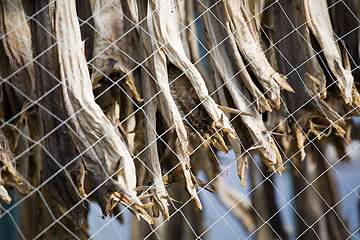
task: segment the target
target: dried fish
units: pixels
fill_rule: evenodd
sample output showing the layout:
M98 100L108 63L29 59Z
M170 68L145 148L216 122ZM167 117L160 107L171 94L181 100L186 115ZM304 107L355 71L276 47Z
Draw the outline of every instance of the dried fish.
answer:
M163 50L170 62L171 62L185 74L193 87L200 101L214 122L213 127L228 133L230 137L235 138L234 132L226 116L216 105L213 99L209 95L204 81L198 70L196 68L189 60L186 55L182 46L178 28L173 26L177 26L177 19L176 12L171 10L173 7L170 1L158 0L149 2L149 8L151 12L154 11L151 17L152 17L154 24L155 35L160 45L166 45Z
M317 1L309 0L305 0L303 3L307 24L311 31L314 35L323 51L325 57L328 65L331 71L334 75L337 81L342 94L344 100L346 104L351 104L353 100L352 95L354 79L351 73L350 65L343 66L341 54L338 45L335 40L333 33L330 17L328 11L327 2L324 0Z
M85 168L90 172L90 177L94 186L102 185L107 182L108 183L101 187L104 192L97 197L105 198L97 201L105 201L107 206L103 206L103 213L107 215L117 202L121 202L133 210L135 214L142 217L149 222L153 222L152 218L145 212L140 201L137 197L135 192L136 182L135 169L133 161L130 154L121 139L118 132L102 112L100 107L95 103L88 71L86 64L86 60L83 54L83 46L80 40L80 33L75 11L74 1L66 1L62 3L57 3L55 23L56 36L60 36L58 42L58 50L60 67L61 79L65 86L62 90L66 109L70 115L75 115L71 119L74 128L80 139L84 136L87 136L84 147L88 148L93 145L93 151L90 156L85 157ZM101 169L106 169L105 175L106 179L100 179L96 176ZM111 177L112 181L108 181Z
M190 82L184 74L176 67L170 63L168 65L168 77L170 84L170 88L171 94L181 114L181 117L186 119L189 127L194 129L187 129L190 133L194 131L198 133L202 136L205 141L209 139L213 146L214 146L219 150L225 152L229 151L221 135L216 130L212 125L212 120L198 98L195 91Z
M97 13L94 16L94 26L97 31L94 34L94 60L92 64L94 67L94 71L91 76L92 82L95 88L99 80L107 76L115 78L114 81L117 81L121 76L125 76L126 85L132 92L133 95L136 100L141 102L142 100L137 91L134 82L134 77L131 70L136 66L134 60L130 58L125 51L126 47L126 41L129 36L124 32L124 15L121 2L120 0L115 1L105 0L91 0L90 3L93 13ZM136 10L132 9L132 14L136 14Z
M15 167L15 162L9 147L7 140L4 135L2 131L0 131L0 169L1 167L0 174L0 200L4 201L5 203L10 204L11 200L11 198L8 193L4 186L6 185L11 186L19 186L21 185L23 181L22 177L18 172Z
M26 111L28 103L35 98L35 69L33 61L32 44L30 28L29 23L26 18L24 7L21 1L4 1L0 3L0 32L2 42L0 52L2 63L0 69L0 76L5 78L7 83L3 85L4 89L9 100L10 107L7 107L16 117L10 118L18 122L12 126L11 133L5 133L6 127L0 130L0 143L1 161L0 179L1 185L15 186L19 188L20 192L25 193L30 190L28 185L24 183L25 177L19 173L22 172L26 174L25 171L28 167L29 156L25 156L16 162L13 156L13 152L20 153L30 147L28 140L22 135L29 135L32 131L27 123L28 116L30 111ZM6 103L2 96L0 101L2 110L2 124L7 120L5 118L12 115L9 113L3 113L6 108ZM1 195L3 200L9 203L11 199L5 188L1 186ZM34 121L33 117L30 121Z
M234 36L238 47L245 59L250 63L250 67L264 89L265 92L268 96L271 102L276 108L280 108L280 87L281 87L289 91L293 91L291 87L286 82L286 77L276 72L275 72L267 60L266 57L261 48L259 38L252 24L252 18L249 12L249 6L247 5L247 1L237 1L227 0L223 2L226 14L225 15L228 19L230 28L229 30Z
M148 17L146 23L145 28L149 35L143 32L141 32L143 46L147 55L152 54L153 55L150 59L150 71L157 81L152 84L155 93L160 92L159 96L158 107L163 119L168 127L174 127L177 138L173 140L173 151L176 153L182 169L185 180L185 185L187 190L194 199L198 208L202 208L200 201L197 195L191 178L188 152L187 145L188 147L187 133L179 111L173 98L172 98L168 80L166 57L162 49L158 49L157 46L156 38L154 38L155 32L152 18ZM141 8L141 16L152 13L148 5ZM177 166L177 164L171 164L171 166Z
M8 80L19 90L14 92L16 103L15 101L12 105L14 112L20 112L25 103L35 98L35 70L33 61L32 44L29 22L27 21L23 5L20 0L10 2L8 1L2 1L0 5L0 10L2 14L2 18L0 21L0 32L5 53L8 57L9 64L12 72L18 72Z
M150 176L151 181L149 182L154 184L155 189L149 191L155 193L151 200L155 203L152 210L154 217L158 217L160 211L163 215L165 219L169 219L169 214L167 198L168 196L164 183L162 173L157 147L156 140L157 139L156 132L157 121L156 117L157 107L156 101L151 101L146 104L144 108L145 112L145 143L147 147L146 154L146 161L147 165L151 171ZM154 90L151 85L151 81L149 76L148 76L143 69L143 84L144 100L147 102L155 95Z
M54 20L54 26L50 21L46 21L45 27L58 38L56 53L53 49L42 56L38 61L48 70L38 69L38 93L40 97L47 93L51 99L45 98L41 105L48 109L65 122L57 127L59 120L50 115L42 110L40 114L42 122L40 132L45 135L54 130L59 129L45 139L44 144L52 156L46 157L44 161L44 179L53 178L48 185L49 192L57 199L62 214L69 213L68 217L72 220L76 228L80 228L83 215L81 205L69 212L74 205L79 203L85 192L83 188L85 169L93 187L98 189L95 193L97 200L102 208L104 215L108 215L113 207L119 202L128 206L137 216L140 216L152 223L152 218L146 213L135 191L136 183L135 169L133 161L117 130L110 122L95 102L90 79L80 35L80 31L75 9L75 1L56 2L56 8L48 8L36 17ZM47 37L38 42L36 50L41 52L51 44L54 39ZM62 87L54 91L48 91L59 83L55 81L45 81L50 78L47 72L51 72L60 79ZM50 57L57 60L50 63L46 59ZM82 158L78 158L79 151L83 154ZM62 167L64 170L55 175ZM38 28L39 34L44 29ZM59 108L57 100L61 103ZM70 125L66 122L70 120Z
M277 13L277 23L282 27L275 34L277 39L282 39L284 35L291 31L295 26L298 30L279 43L279 48L282 49L281 56L278 56L281 71L289 75L288 77L290 85L295 89L295 94L285 94L286 98L286 105L289 112L294 114L296 121L292 126L294 135L297 140L297 145L301 152L301 159L305 159L305 154L304 143L307 139L308 131L315 133L319 133L313 126L318 125L320 121L323 128L334 126L339 132L343 132L342 128L333 122L343 122L341 116L324 100L327 98L326 81L324 73L315 55L314 49L311 43L309 30L306 24L306 19L305 12L298 1L287 1L282 4L283 10L288 14L283 13L280 9ZM298 46L297 55L291 50ZM293 70L294 66L298 66L295 73ZM289 20L294 26L288 24ZM289 62L293 65L288 64Z
M281 225L270 179L259 188L257 180L271 177L272 173L264 173L268 169L281 175L284 170L282 154L290 156L301 151L289 162L295 167L310 167L323 171L324 160L314 148L323 150L328 145L336 145L337 153L345 155L343 142L350 141L351 116L359 113L360 97L353 76L357 76L356 62L359 58L357 36L353 38L351 43L337 42L333 29L343 37L345 20L339 19L336 13L345 11L337 9L337 3L329 10L326 1L266 0L206 0L202 1L180 0L101 0L61 1L37 0L32 3L16 0L0 2L0 111L2 127L0 131L0 200L10 204L11 199L6 187L18 187L24 202L20 206L20 228L25 238L69 238L89 239L86 224L88 201L97 201L104 215L120 214L119 203L125 205L135 216L153 224L161 214L166 221L172 216L172 205L192 199L194 204L181 207L197 235L202 237L201 213L192 211L203 207L198 194L201 188L214 192L249 232L258 229L259 238L271 236L270 225ZM246 185L246 169L250 164L250 177L254 190L253 200L267 197L266 201L253 202L251 208L243 196L226 185L222 178L222 160L217 158L217 151L228 152L229 148L235 151L240 185ZM176 223L160 229L161 238L174 228ZM265 164L257 172L255 152ZM262 228L263 220L252 215L255 209L263 219L272 216ZM273 229L282 238L288 237L281 227ZM199 180L199 171L205 172L208 183ZM333 201L327 190L319 189L322 195ZM303 186L295 180L295 191L302 191ZM141 229L137 235L152 233ZM155 224L156 229L162 224L160 219ZM319 217L325 210L318 208ZM316 179L313 170L309 177ZM301 212L308 212L297 205ZM336 212L337 219L342 217Z
M249 100L249 95L247 91L236 76L233 66L231 63L230 56L226 54L226 41L222 42L225 38L225 34L221 35L221 31L214 29L219 29L218 21L211 17L210 12L205 15L205 24L209 35L208 39L212 48L214 48L212 55L214 61L214 65L219 74L222 78L237 108L242 112L247 113L240 116L251 136L254 143L259 146L258 150L265 163L270 169L275 171L280 174L284 169L282 166L282 160L278 150L270 134L267 130L262 120L260 113L256 111ZM246 162L242 163L238 163L238 168L240 179L245 179L244 173L245 171ZM245 159L238 156L238 161L244 160ZM239 149L239 147L234 147L235 149Z

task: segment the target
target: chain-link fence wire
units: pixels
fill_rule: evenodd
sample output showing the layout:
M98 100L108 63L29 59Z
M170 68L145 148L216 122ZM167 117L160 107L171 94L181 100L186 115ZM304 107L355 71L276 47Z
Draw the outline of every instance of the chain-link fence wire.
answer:
M5 239L242 239L359 239L359 233L359 133L359 98L358 90L360 46L360 4L356 1L314 0L292 1L181 0L177 1L160 0L138 1L134 0L28 1L1 0L0 4L1 150L1 197L0 235Z

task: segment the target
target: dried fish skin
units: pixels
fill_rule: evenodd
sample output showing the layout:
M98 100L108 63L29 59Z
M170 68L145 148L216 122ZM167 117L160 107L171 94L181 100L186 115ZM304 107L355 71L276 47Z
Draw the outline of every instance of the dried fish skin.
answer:
M29 190L27 185L25 188L23 176L17 171L13 155L18 144L19 140L22 136L16 131L12 131L15 129L21 129L25 134L29 132L28 124L21 124L27 120L28 112L22 110L31 99L35 99L35 70L33 62L32 43L30 28L29 24L26 18L25 10L22 2L18 0L10 2L6 1L0 1L0 34L1 38L0 47L1 60L0 75L1 80L7 83L2 85L1 90L1 114L4 119L6 114L3 112L5 108L5 103L3 93L6 90L11 112L20 116L15 120L19 120L11 131L11 137L7 138L3 131L5 128L0 131L0 185L5 185L18 187L20 192L24 193ZM2 187L1 192L2 199L8 203L12 200L7 194L6 188ZM3 123L5 119L0 120ZM10 150L9 141L11 146ZM16 74L10 74L16 72Z
M216 12L219 16L220 21L224 22L224 26L226 27L227 35L229 41L229 45L231 48L234 61L238 68L239 74L244 84L248 90L254 98L256 102L259 113L264 109L267 111L271 112L272 110L271 106L268 100L266 99L265 94L262 93L253 81L247 69L238 47L234 34L231 31L233 24L232 24L228 13L223 6L219 6L219 10ZM211 21L212 24L220 24L215 21ZM216 30L213 35L219 33Z
M251 17L248 12L250 8L247 5L247 1L239 1L227 0L223 2L227 17L229 18L229 24L231 28L231 32L235 37L237 45L245 59L250 63L250 67L264 89L271 102L276 108L280 108L280 87L281 87L289 91L293 91L291 87L286 82L286 77L280 74L274 70L267 60L265 55L262 50L260 45L259 38L256 33L251 24Z
M162 172L158 151L156 140L157 139L156 132L157 118L156 120L157 104L155 100L148 102L151 97L155 96L154 90L151 84L149 75L142 70L144 100L148 103L144 106L145 114L145 143L147 147L146 152L146 163L152 172L150 172L150 181L154 186L156 190L149 190L150 193L154 192L154 196L150 198L150 201L154 202L154 206L152 208L153 216L158 218L159 214L159 210L163 215L165 220L169 218L168 200L167 202L168 195L164 184ZM144 64L148 64L148 62Z
M171 94L168 78L168 74L167 59L162 47L159 47L155 32L153 19L151 17L147 17L146 21L142 22L146 33L142 30L140 33L145 52L145 57L151 56L148 61L149 71L154 81L152 81L153 93L158 94L157 101L157 108L161 117L161 122L166 123L159 126L159 120L155 121L160 128L166 126L174 129L170 131L175 137L171 138L172 144L168 143L175 156L163 161L166 165L179 166L175 169L180 169L179 171L175 171L179 177L173 182L175 182L185 186L188 192L192 197L198 209L202 209L201 203L196 191L195 185L192 180L190 170L190 164L188 154L188 135L179 110ZM143 4L140 12L142 17L149 16L152 12L148 5ZM161 158L160 161L162 171L163 169L162 159L164 157L160 154ZM163 179L166 185L168 176ZM153 160L149 159L147 161L151 162ZM170 141L169 137L166 141ZM158 126L156 131L159 131ZM159 146L157 151L160 151Z
M61 92L61 88L57 87L59 83L58 61L56 55L56 49L51 47L54 43L53 33L54 13L55 3L51 3L44 1L37 1L32 5L28 7L32 10L43 9L36 17L36 20L43 23L42 25L35 25L32 34L34 42L33 47L34 55L40 55L37 60L39 64L36 65L36 90L37 98L42 98L36 107L37 119L37 129L41 143L41 153L39 155L42 166L41 179L47 183L42 190L48 194L50 201L54 207L54 213L59 216L67 218L72 224L72 229L80 229L84 216L82 206L79 206L80 194L78 191L78 187L81 183L74 182L72 178L79 169L83 168L81 160L71 162L77 155L76 149L69 134L69 129L67 124L62 123L67 117ZM48 59L54 59L50 62ZM53 202L51 199L57 199Z
M190 134L195 131L202 136L205 141L209 140L212 144L217 149L226 153L228 149L223 138L217 130L217 128L213 126L213 122L211 118L198 98L195 91L192 86L190 82L184 74L176 67L170 63L168 65L168 77L170 84L170 89L172 97L175 101L176 105L180 112L182 118L185 118L188 126L187 131Z
M225 37L220 34L216 29L216 21L211 19L211 16L208 12L205 16L205 22L208 32L208 40L210 43L211 48L215 48L212 52L212 57L216 71L218 72L227 88L236 107L239 111L248 114L240 114L240 117L256 146L254 146L262 157L262 159L269 169L273 170L280 174L284 171L282 164L282 159L271 135L267 130L260 114L251 103L249 93L242 83L238 76L236 76L233 64L231 62L231 54L230 56L226 54L226 47L227 41L222 42ZM246 156L241 156L241 147L237 146L235 142L232 142L234 148L237 153L238 163L238 171L242 184L245 184L245 168L247 165Z
M288 111L293 112L302 106L313 97L317 99L318 88L320 81L315 77L320 77L325 84L326 80L323 74L318 75L318 73L322 71L314 55L314 51L309 44L307 37L309 36L309 31L304 23L306 22L304 14L301 10L298 1L287 1L281 4L285 12L289 12L288 16L279 9L276 12L276 24L280 26L279 30L275 32L275 40L279 41L278 46L281 53L277 55L280 71L287 75L290 83L295 91L295 94L286 92L284 94L286 101L286 107ZM313 57L311 61L307 61L309 55ZM292 33L294 27L300 29ZM296 54L294 54L294 49L297 48ZM286 38L282 38L288 34L289 34ZM319 71L315 67L319 67ZM292 70L296 67L296 71ZM314 80L317 81L315 84ZM311 95L313 93L316 95Z
M14 166L15 161L10 150L8 142L5 136L1 130L0 131L0 200L4 201L5 203L10 204L11 200L11 198L8 193L4 186L5 185L12 186L16 187L22 185L23 181L22 177L17 171L15 165Z
M151 229L161 227L163 219L173 219L168 201L182 200L183 213L193 227L190 232L202 237L201 227L188 200L192 200L198 209L202 209L199 194L208 184L226 206L231 207L248 230L252 231L264 223L253 216L243 198L221 182L221 176L228 168L219 170L223 163L217 156L217 149L226 153L230 147L235 151L240 185L246 185L246 169L250 163L250 177L256 200L267 197L266 201L255 201L253 207L263 216L275 216L268 224L278 227L274 197L274 187L256 177L262 174L267 180L273 173L264 174L266 168L262 166L260 172L248 157L254 154L259 155L269 169L280 174L284 171L280 149L287 156L300 152L315 171L324 170L313 166L326 163L319 159L317 150L311 154L313 145L322 150L326 144L337 143L337 152L344 155L344 143L349 139L350 117L359 105L360 97L354 83L351 90L352 104L344 104L336 84L325 77L322 51L318 52L315 36L307 24L303 1L289 0L229 0L225 1L209 0L196 1L188 0L65 0L61 1L35 0L32 4L22 0L0 2L0 81L0 113L4 127L0 132L0 199L7 203L12 201L3 184L16 186L23 195L21 181L28 182L35 188L21 206L19 227L25 238L62 239L65 231L80 239L87 239L91 236L86 234L87 202L95 200L100 206L104 215L119 214L120 202L138 218L142 217L149 223L162 216ZM338 53L344 70L350 70L351 51L343 45L349 56ZM202 169L210 182L206 184L195 176ZM199 54L199 42L205 39L205 57ZM5 125L10 125L22 135L13 137ZM271 6L269 25L261 18ZM279 7L284 8L284 16L290 15L290 22L279 16ZM280 238L287 238L285 231L274 228ZM171 227L163 227L157 235L163 237ZM259 227L259 237L271 235L270 229L263 232ZM199 37L196 32L200 17L203 21ZM29 149L23 158L11 157ZM296 165L301 163L296 155L290 163ZM16 30L16 26L20 20L28 22ZM79 28L82 23L84 27L82 43ZM18 6L19 11L11 12L12 5ZM149 229L146 222L142 221L145 226L139 233ZM21 38L10 34L21 34L22 29L24 34ZM262 181L265 191L257 187ZM244 29L244 36L235 36ZM194 11L193 6L204 6ZM201 68L201 63L206 63L206 69ZM178 185L187 192L178 191ZM1 136L2 132L5 136L3 145ZM316 177L313 170L309 177ZM80 13L75 11L75 2ZM84 57L85 50L89 63Z
M139 10L137 2L137 0L126 0L126 5L129 9L130 14L130 18L134 23L138 23L139 21Z
M16 108L15 112L20 112L21 109L29 99L35 99L35 70L33 60L31 33L29 23L26 17L23 4L20 0L15 1L2 1L0 4L1 19L0 20L0 35L3 36L2 41L5 52L8 57L10 67L12 72L18 72L7 81L11 82L21 92L13 91L18 105Z
M0 199L7 204L11 204L10 203L12 200L7 191L3 185L1 185L0 188Z
M343 65L341 54L338 46L334 38L333 31L331 23L326 0L312 1L314 0L304 0L303 3L306 18L308 27L314 35L322 49L328 65L331 71L335 76L342 94L344 100L346 104L351 104L353 100L352 95L353 87L354 83L354 79L351 73L351 69L345 67Z
M137 101L141 102L142 100L136 89L134 77L132 69L136 67L135 60L130 57L126 52L126 46L130 33L126 34L124 31L125 27L125 20L121 1L119 0L112 1L108 0L91 0L90 3L92 9L94 22L94 26L96 30L94 33L94 49L93 53L94 59L91 64L94 66L94 70L91 76L92 82L95 88L100 79L108 77L115 77L114 82L121 78L120 77L125 76L126 85L131 91L133 96ZM132 8L132 13L135 14L136 10Z
M281 71L288 75L289 82L294 89L295 93L284 93L285 104L287 109L284 110L292 113L296 121L290 124L293 136L296 140L298 148L301 154L301 160L305 159L306 153L304 146L310 132L321 135L318 136L324 136L324 134L320 134L319 129L323 130L329 127L337 129L335 132L341 133L343 130L339 125L333 123L337 122L341 125L343 120L337 109L335 104L329 104L332 93L327 93L326 79L323 71L316 57L314 48L311 44L310 31L308 27L304 9L299 1L285 1L281 3L284 13L279 9L276 16L277 23L281 28L275 33L277 40L281 40L278 45L281 55L278 56L279 67ZM295 55L292 50L298 48ZM292 32L295 27L297 32Z
M204 81L200 73L187 57L182 45L178 27L177 28L178 19L177 12L173 11L173 7L172 1L162 0L156 0L154 1L149 1L149 9L153 12L151 16L153 20L156 39L158 40L158 48L162 48L170 62L171 62L185 74L191 83L200 101L214 122L216 127L229 134L229 137L236 138L233 130L226 116L216 105L213 99L209 95Z
M87 67L80 35L80 28L76 17L75 2L70 0L70 1L57 2L55 16L55 32L58 37L58 53L59 59L61 80L64 86L62 90L66 109L70 116L74 116L70 120L83 147L82 151L90 148L93 150L88 150L89 154L85 159L85 167L90 172L94 172L90 176L96 185L93 187L109 182L110 185L108 189L101 189L105 192L102 197L106 199L98 199L98 201L106 204L101 206L104 214L109 214L111 210L118 201L126 205L137 215L152 223L152 219L142 208L142 204L138 198L135 190L136 184L135 168L132 158L125 145L120 138L120 134L103 113L100 107L95 103L89 72ZM106 179L99 179L95 176L105 170ZM87 139L82 144L81 139Z
M305 65L306 70L306 76L303 76L303 70L304 71L302 67L296 67L301 72L304 83L309 90L306 94L313 97L315 93L319 93L321 99L325 99L327 95L326 78L323 70L320 65L316 55L315 50L311 43L311 33L309 28L306 22L305 10L304 9L299 1L292 0L287 2L282 5L288 16L285 18L290 18L291 23L297 30L295 34L297 36L292 35L287 38L286 42L290 43L289 38L293 44L292 46L298 48L294 57L288 56L287 59L291 62L293 66L300 66ZM289 21L282 16L278 16L284 20L282 27L289 30L287 31L292 31L292 27L290 28L284 25ZM299 90L299 94L297 89L295 90L298 95L304 91ZM291 82L295 88L297 88L296 83ZM278 19L279 23L282 21L283 20ZM299 105L304 103L299 101ZM280 14L283 15L284 13Z

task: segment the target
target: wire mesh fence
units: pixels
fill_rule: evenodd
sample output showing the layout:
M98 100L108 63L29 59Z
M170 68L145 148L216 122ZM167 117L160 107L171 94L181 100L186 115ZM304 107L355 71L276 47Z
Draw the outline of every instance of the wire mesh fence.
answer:
M1 201L0 239L313 239L360 239L360 184L359 113L360 3L356 0L129 0L0 0L0 106L1 112L0 151L0 197Z

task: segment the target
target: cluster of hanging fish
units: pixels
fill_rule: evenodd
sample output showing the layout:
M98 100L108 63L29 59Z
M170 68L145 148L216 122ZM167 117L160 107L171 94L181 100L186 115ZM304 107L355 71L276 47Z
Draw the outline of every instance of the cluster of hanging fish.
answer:
M305 158L305 146L311 133L319 139L330 134L345 137L351 124L351 116L358 113L360 98L354 82L349 56L359 54L346 52L359 42L344 43L334 34L326 0L281 1L223 0L147 0L84 0L40 1L2 0L0 4L1 146L1 179L0 198L8 204L11 200L4 186L16 186L25 196L44 186L48 195L55 199L60 211L79 229L84 215L83 200L89 196L98 202L104 215L109 215L118 203L125 205L136 215L151 223L161 213L165 220L169 218L169 198L167 187L175 183L185 187L198 209L203 209L196 187L207 185L195 177L198 171L203 170L215 191L224 198L222 190L230 197L232 193L216 180L220 170L214 154L216 150L224 152L234 149L241 184L246 185L247 157L251 154L258 154L269 169L281 175L284 170L283 157L300 151L301 160Z

